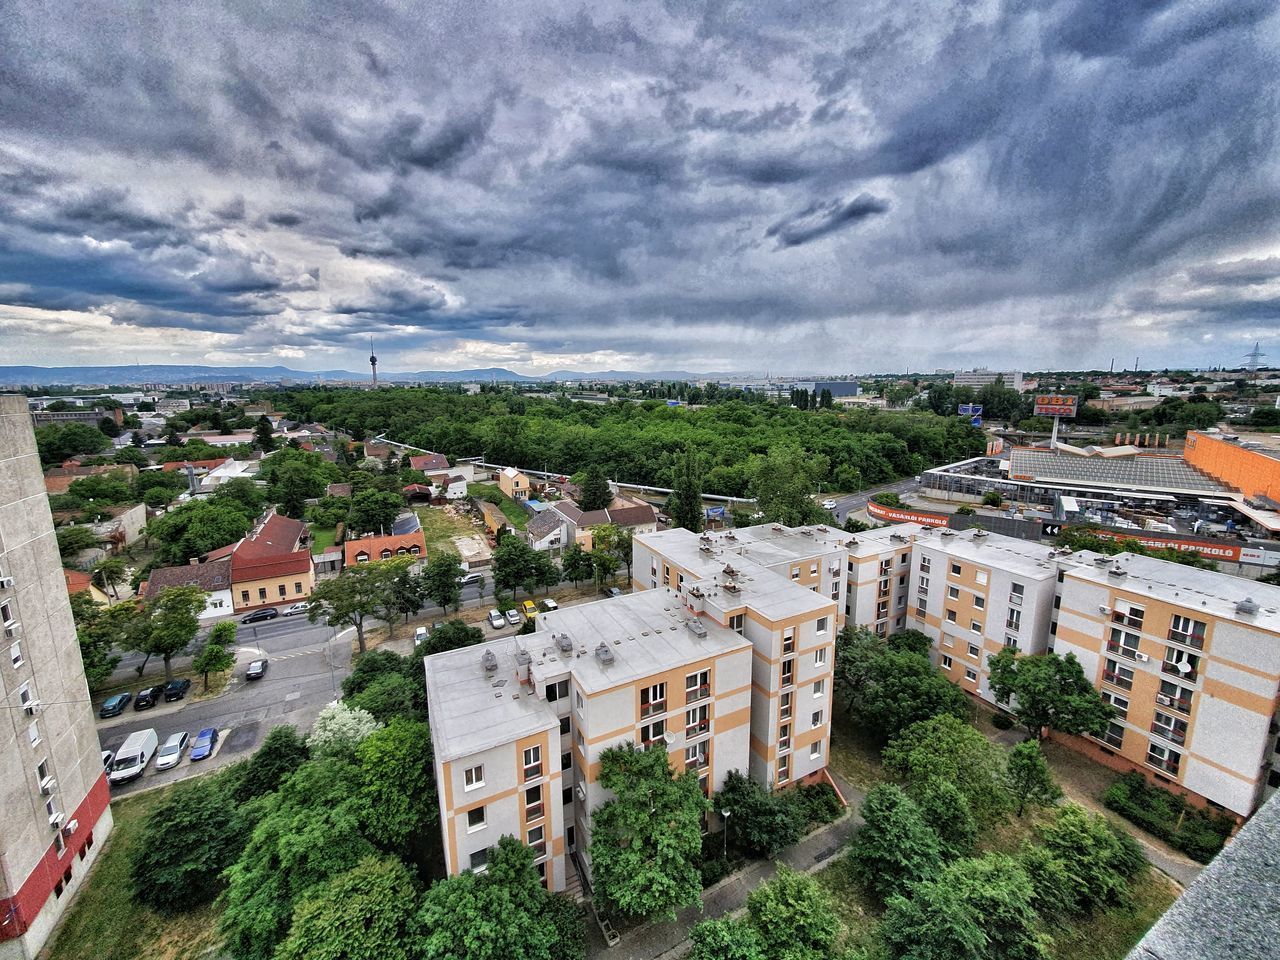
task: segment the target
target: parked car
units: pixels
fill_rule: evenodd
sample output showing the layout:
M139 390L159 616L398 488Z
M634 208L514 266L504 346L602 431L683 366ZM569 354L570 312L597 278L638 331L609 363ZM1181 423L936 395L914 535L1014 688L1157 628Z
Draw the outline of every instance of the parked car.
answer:
M127 783L141 776L145 768L158 748L158 737L154 728L132 732L116 752L108 778L112 785Z
M120 715L131 701L133 696L131 692L125 692L112 695L104 701L99 711L100 718L110 718Z
M246 669L245 678L248 681L258 680L263 678L268 668L268 660L264 658L260 658L252 661L248 664Z
M534 602L531 600L526 599L522 604L522 612L527 619L535 619L537 614L537 608Z
M429 635L428 628L424 626L415 627L414 638L414 646L416 647L423 643L427 640Z
M134 707L135 711L139 711L151 708L161 701L165 688L165 684L159 684L139 691L134 700Z
M256 611L248 614L241 619L241 624L249 624L271 620L280 616L279 610L273 608L268 608Z
M488 621L491 627L495 629L500 629L506 625L506 621L501 611L495 608L489 611L488 617Z
M519 626L522 622L522 617L519 611L515 609L506 610L505 619L510 626Z
M103 750L101 753L101 757L104 769L106 772L110 773L112 765L115 755L115 751Z
M610 587L606 592L609 597L619 597L623 595L623 591L617 587Z
M163 694L163 699L167 702L177 701L183 699L191 687L192 681L186 678L178 678L170 681L164 685Z
M218 740L218 732L216 728L206 727L198 732L191 746L190 758L193 762L205 759L212 755Z
M156 757L156 770L168 769L177 765L188 747L189 737L186 732L179 732L170 736L160 748Z
M541 601L542 606L545 611L554 611L558 609L558 603L553 599L548 597Z
M430 633L434 634L439 629L444 626L444 621L433 621L430 626Z
M459 581L462 586L466 586L478 583L484 579L483 574L477 573L467 573Z
M837 501L829 498L822 501L821 504L822 508L829 510L834 510L837 506Z
M282 615L286 617L308 614L309 604L305 602L299 602L291 605L284 610Z

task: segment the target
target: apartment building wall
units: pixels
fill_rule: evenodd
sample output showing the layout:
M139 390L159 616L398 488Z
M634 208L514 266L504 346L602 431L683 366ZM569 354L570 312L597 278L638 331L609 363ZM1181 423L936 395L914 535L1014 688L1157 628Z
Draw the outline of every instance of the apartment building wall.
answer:
M907 628L908 605L911 594L912 555L911 542L906 536L899 535L891 540L860 540L856 549L848 553L846 563L847 593L844 618L851 624L869 627L882 637Z
M0 959L32 958L38 954L93 863L112 825L107 786L66 589L25 397L4 396L0 398L0 622L0 696L6 709L0 712Z
M314 568L309 565L304 569L300 568L297 572L277 574L263 577L239 580L232 584L233 605L236 612L251 610L260 607L299 602L307 599L314 588Z
M1064 570L1054 650L1061 655L1072 653L1119 714L1104 737L1087 741L1072 737L1073 745L1116 767L1138 770L1165 785L1186 790L1243 817L1277 784L1270 765L1275 757L1280 671L1280 633L1276 628L1274 597L1260 602L1272 604L1270 615L1262 605L1255 614L1242 614L1189 584L1181 590L1162 562L1122 555ZM1226 590L1235 588L1234 578L1197 570L1194 575ZM1239 596L1276 590L1239 580ZM1153 595L1153 578L1166 585Z

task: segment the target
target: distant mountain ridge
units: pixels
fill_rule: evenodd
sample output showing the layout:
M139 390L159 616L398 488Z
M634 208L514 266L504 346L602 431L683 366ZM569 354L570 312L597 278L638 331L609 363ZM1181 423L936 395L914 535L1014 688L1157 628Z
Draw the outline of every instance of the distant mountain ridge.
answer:
M327 380L370 381L370 374L341 370L303 371L281 366L217 366L178 364L121 365L44 367L36 366L0 366L0 386L67 384L72 385L99 384L130 385L144 383L190 383L244 380L313 382ZM573 380L608 380L621 381L655 379L686 380L728 376L722 373L701 374L683 371L619 371L585 372L560 370L540 376L521 374L500 366L453 371L379 372L379 379L384 382L531 382Z

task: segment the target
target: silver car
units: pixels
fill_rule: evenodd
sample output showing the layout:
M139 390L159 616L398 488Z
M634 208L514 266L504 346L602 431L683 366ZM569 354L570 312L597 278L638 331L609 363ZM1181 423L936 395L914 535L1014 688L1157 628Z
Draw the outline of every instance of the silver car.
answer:
M183 731L170 736L161 747L157 753L155 766L157 770L169 769L179 764L188 746L189 735Z
M506 612L505 617L507 623L512 626L520 626L523 620L521 613L515 609L511 609Z
M501 629L505 624L505 620L501 611L495 608L490 610L488 616L488 621L491 627L495 629Z

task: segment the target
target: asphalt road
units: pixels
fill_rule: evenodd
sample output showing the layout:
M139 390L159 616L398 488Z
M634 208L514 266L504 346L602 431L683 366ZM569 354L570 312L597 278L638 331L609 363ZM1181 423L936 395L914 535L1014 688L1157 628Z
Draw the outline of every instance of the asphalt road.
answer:
M838 500L833 513L838 524L843 524L849 515L863 510L872 496L882 493L891 492L901 495L913 492L919 489L921 485L913 477L865 490Z

